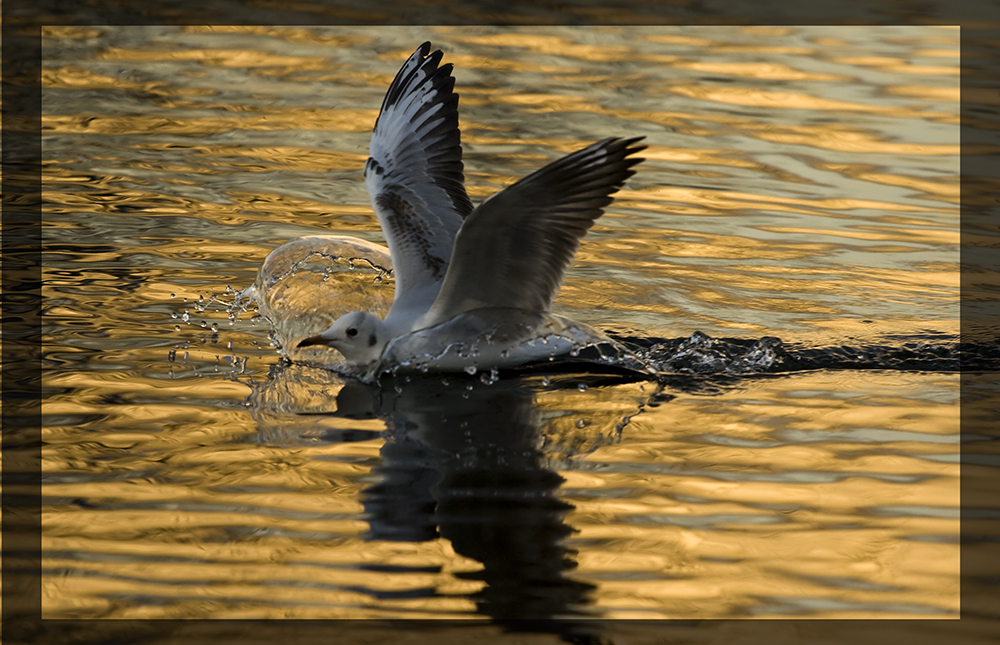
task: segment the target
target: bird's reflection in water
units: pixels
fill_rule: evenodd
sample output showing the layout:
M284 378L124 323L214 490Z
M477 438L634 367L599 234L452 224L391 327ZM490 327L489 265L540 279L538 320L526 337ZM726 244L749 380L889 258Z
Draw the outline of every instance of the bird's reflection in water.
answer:
M576 552L566 545L566 538L575 531L564 520L573 506L560 499L557 491L565 480L546 463L566 456L545 442L579 444L580 435L563 436L555 425L578 418L568 397L594 398L595 388L583 394L582 382L591 386L624 385L636 379L621 375L584 376L574 371L550 380L537 377L507 377L496 380L452 375L398 377L373 385L341 380L325 370L289 364L276 367L268 381L256 387L249 400L261 440L273 443L312 441L355 441L375 438L376 431L331 427L331 417L385 422L380 463L374 469L377 481L362 491L369 540L419 542L445 537L458 554L482 563L482 569L454 575L484 583L470 598L476 603L477 612L509 630L553 632L571 642L594 642L597 613L588 606L593 585L573 579ZM620 390L615 397L620 403L598 423L579 431L599 444L620 429L624 422L643 408L649 394L632 401ZM562 402L541 412L535 400L543 394ZM405 592L407 597L434 595L434 588ZM358 565L362 568L385 572L384 564Z
M456 574L465 579L480 580L486 584L473 597L479 612L512 627L535 621L583 614L592 585L572 579L566 574L575 567L574 552L562 543L573 531L563 519L572 506L555 495L564 478L545 466L538 416L531 388L520 380L501 380L489 385L451 378L451 383L439 376L378 389L378 414L387 424L387 440L382 449L382 463L376 470L382 480L364 491L362 500L368 515L371 539L421 541L441 536L449 540L457 553L482 563L482 570ZM356 390L366 386L348 385L338 395L338 405L365 395Z

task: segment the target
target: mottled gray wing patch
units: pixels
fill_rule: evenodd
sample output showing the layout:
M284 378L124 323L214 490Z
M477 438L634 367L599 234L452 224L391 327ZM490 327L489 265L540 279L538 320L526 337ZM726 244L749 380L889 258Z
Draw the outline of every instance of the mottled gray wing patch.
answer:
M411 258L417 259L424 269L437 281L444 280L449 258L443 258L435 252L432 240L435 234L433 230L417 212L411 203L395 192L384 192L375 197L376 206L386 215L382 226L387 227L386 235L393 238L399 251Z

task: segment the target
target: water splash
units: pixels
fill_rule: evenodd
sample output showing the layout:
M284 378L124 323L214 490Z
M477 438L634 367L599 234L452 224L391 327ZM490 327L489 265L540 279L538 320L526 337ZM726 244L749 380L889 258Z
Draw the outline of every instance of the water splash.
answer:
M254 285L239 293L234 302L242 306L252 303L259 308L260 315L271 324L275 345L281 353L292 360L331 361L341 358L323 347L297 349L297 341L321 332L343 314L359 310L383 317L392 303L393 289L386 286L392 275L392 261L386 248L353 237L316 235L294 239L274 249L267 257L258 272Z
M994 369L1000 365L1000 345L985 343L961 343L956 336L928 333L926 337L915 336L884 339L884 343L868 341L855 345L813 346L802 343L785 343L776 337L766 336L758 339L712 338L700 331L686 338L670 339L612 336L662 375L675 374L693 374L704 375L719 374L742 375L824 369L876 369L956 372L961 370Z

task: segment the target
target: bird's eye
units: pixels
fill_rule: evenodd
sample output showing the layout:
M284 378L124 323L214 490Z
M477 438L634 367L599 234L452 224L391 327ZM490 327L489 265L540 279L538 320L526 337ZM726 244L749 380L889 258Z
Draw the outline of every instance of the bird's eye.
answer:
M358 335L358 331L357 329L352 327L353 328L348 328L346 331L347 336L352 338Z

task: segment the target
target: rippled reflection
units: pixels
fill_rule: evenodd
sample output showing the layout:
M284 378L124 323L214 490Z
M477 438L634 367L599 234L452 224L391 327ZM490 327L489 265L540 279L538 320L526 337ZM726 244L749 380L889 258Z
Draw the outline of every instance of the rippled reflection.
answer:
M563 619L589 616L589 594L596 586L573 577L576 550L567 547L564 540L576 530L563 520L574 507L560 498L559 489L564 480L557 467L568 458L620 440L621 430L644 406L649 396L641 385L618 384L606 410L568 418L564 416L588 397L580 385L610 388L614 378L582 375L484 381L464 375L401 377L376 385L340 380L324 370L287 364L251 394L251 407L262 441L287 445L335 445L378 442L378 460L364 479L373 482L358 493L369 528L362 539L373 544L426 543L435 550L446 543L458 561L446 565L396 564L360 559L359 568L376 576L393 572L394 579L372 578L376 588L359 591L390 603L423 600L422 606L442 611L465 598L480 612L500 622L561 619L554 627L572 629ZM451 574L455 582L419 585L419 576ZM359 541L349 549L369 550Z
M532 391L517 381L496 383L493 387L468 390L443 385L438 378L406 383L400 394L379 401L388 425L387 439L380 451L382 462L376 471L382 480L361 493L371 527L369 539L419 541L441 537L449 541L457 554L481 563L482 569L456 573L457 578L482 583L481 589L470 596L479 612L500 621L515 619L549 619L577 613L587 602L586 594L594 586L567 577L577 563L562 541L574 530L562 520L572 506L556 497L563 478L548 467L540 445L539 415L532 402Z

